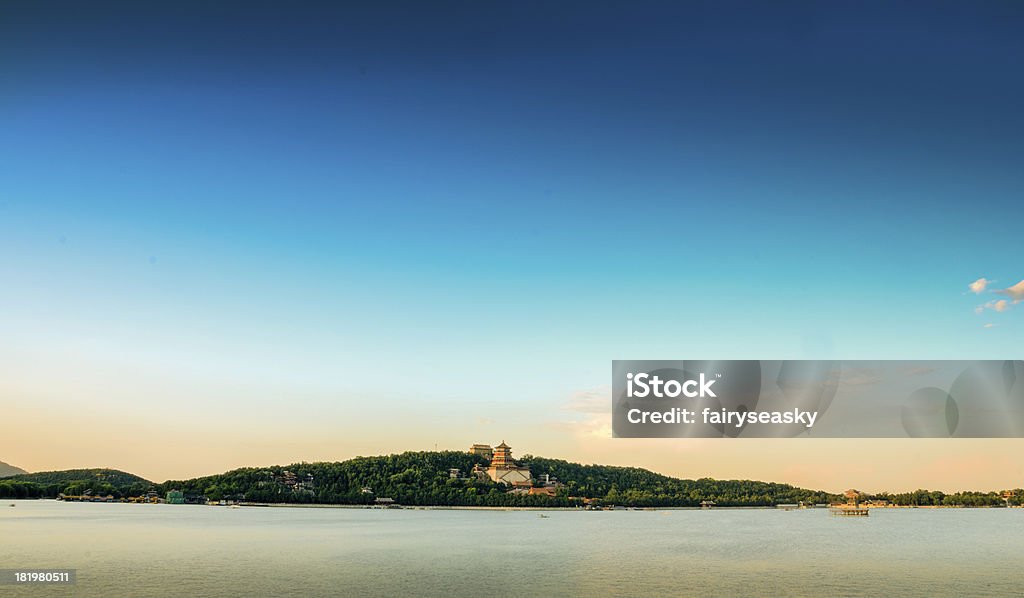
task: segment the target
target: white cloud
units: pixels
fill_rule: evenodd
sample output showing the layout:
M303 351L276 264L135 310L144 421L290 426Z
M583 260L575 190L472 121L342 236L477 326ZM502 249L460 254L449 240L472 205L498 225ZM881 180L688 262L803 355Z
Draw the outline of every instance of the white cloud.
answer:
M567 410L585 413L610 413L612 404L611 399L611 392L610 388L596 389L576 392L571 395L565 407Z
M995 300L989 301L975 308L975 313L981 314L986 309L990 309L999 312L1004 312L1009 308L1010 304L1006 299L1002 299L1000 300Z
M968 285L970 290L976 294L979 294L983 292L991 281L987 280L986 278L982 277L973 282Z
M991 323L987 323L983 325L984 328L989 329L994 327L996 325Z
M1024 300L1024 280L1023 280L1010 287L998 291L999 293L1007 295L1012 298L1014 303L1018 303Z

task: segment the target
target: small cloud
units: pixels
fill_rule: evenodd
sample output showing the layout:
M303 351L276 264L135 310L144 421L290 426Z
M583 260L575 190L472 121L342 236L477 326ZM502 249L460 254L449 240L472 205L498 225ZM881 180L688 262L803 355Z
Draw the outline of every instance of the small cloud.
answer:
M991 281L990 281L985 278L980 278L968 285L970 290L976 294L979 294L983 292Z
M490 418L482 417L477 419L478 426L479 425L493 425L496 421Z
M571 433L580 442L596 440L612 439L611 387L600 387L595 389L576 391L568 398L564 406L564 410L580 414L571 416L571 421L551 422L552 426Z
M610 413L611 407L610 389L593 390L579 391L572 394L565 407L567 410L585 413Z
M989 323L987 323L983 325L984 328L989 329L995 327L995 324Z
M990 309L999 312L1003 312L1007 310L1010 304L1007 300L1003 299L1001 300L997 300L989 301L975 308L975 313L981 314L986 309Z
M1024 279L1008 288L997 291L999 293L1007 295L1012 298L1014 303L1020 303L1024 298Z

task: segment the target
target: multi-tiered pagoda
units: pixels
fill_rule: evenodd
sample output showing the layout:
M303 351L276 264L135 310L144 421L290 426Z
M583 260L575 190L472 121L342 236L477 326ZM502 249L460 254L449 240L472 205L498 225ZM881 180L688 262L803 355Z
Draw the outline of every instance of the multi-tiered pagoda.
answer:
M485 471L487 475L492 481L520 487L524 486L529 487L533 481L529 468L518 465L512 457L511 448L503 441L498 446L494 447L489 467ZM470 452L477 454L481 445L474 445Z

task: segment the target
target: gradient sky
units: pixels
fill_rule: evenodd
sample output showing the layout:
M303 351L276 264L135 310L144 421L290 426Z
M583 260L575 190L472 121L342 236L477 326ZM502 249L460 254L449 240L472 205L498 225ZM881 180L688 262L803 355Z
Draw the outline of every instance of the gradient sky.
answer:
M675 475L771 479L836 490L1022 486L1024 467L1005 455L1024 449L1021 441L717 441L609 439L607 412L611 359L795 358L1020 359L1024 306L975 310L1024 277L1024 36L1024 3L563 3L238 3L59 3L13 0L0 6L0 459L31 470L112 466L158 480L219 472L231 467L508 441L517 452L644 467ZM851 449L865 455L857 464L837 465L833 455ZM982 277L993 281L978 295L966 285Z

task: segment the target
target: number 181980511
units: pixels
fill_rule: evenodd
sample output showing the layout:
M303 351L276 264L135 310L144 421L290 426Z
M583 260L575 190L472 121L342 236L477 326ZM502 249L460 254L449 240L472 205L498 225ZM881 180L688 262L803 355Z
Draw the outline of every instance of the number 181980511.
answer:
M76 571L72 569L0 569L0 584L6 585L23 584L74 584L76 580Z

